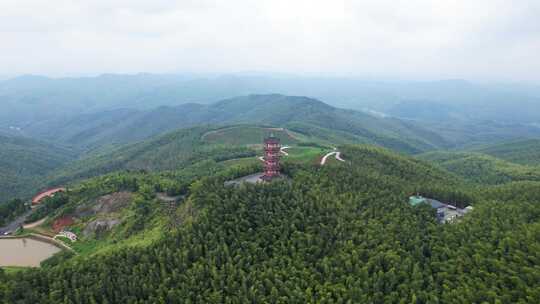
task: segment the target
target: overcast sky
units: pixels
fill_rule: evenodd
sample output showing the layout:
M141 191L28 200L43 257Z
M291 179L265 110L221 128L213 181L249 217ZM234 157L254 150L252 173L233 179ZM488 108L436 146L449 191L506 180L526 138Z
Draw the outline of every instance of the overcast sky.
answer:
M369 1L355 0L188 0L178 1L154 0L0 0L0 74L12 75L31 73L57 76L108 73L163 72L228 72L257 71L414 79L462 78L471 80L540 82L540 0L377 0Z

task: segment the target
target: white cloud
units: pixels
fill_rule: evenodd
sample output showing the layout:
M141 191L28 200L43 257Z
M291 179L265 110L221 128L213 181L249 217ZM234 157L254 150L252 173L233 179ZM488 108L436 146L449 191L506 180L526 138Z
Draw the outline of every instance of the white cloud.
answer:
M368 1L330 0L191 0L185 1L147 0L71 0L1 0L0 5L0 68L3 74L34 73L59 75L66 74L111 72L172 72L177 71L230 72L246 70L260 70L302 73L391 76L406 78L443 78L454 77L475 79L540 81L540 20L540 2L534 1L474 0L402 1L380 0Z

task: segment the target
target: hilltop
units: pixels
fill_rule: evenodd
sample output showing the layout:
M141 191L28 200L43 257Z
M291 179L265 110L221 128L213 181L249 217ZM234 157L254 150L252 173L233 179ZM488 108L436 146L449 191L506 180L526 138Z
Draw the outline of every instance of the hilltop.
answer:
M441 134L416 122L335 108L315 99L271 94L230 98L210 105L192 104L146 110L136 109L111 110L103 114L92 113L65 120L65 127L55 117L39 127L40 137L58 140L58 146L27 139L6 137L6 155L19 162L17 150L36 151L47 162L35 164L34 175L46 174L41 185L65 185L68 191L46 199L26 220L34 223L17 232L21 237L33 232L53 237L71 248L43 261L40 268L0 270L0 303L110 302L191 302L214 303L251 301L268 303L287 302L421 303L440 302L538 302L537 286L537 229L539 221L540 183L538 167L515 163L477 152L432 151L455 146L466 132L457 128ZM261 171L261 141L271 132L290 147L283 159L282 172L287 178L263 184L226 187L227 182ZM461 206L473 206L473 210L452 223L439 224L435 210L425 204L413 207L407 200L413 193ZM19 208L24 201L12 200L1 210L6 219L13 219L28 210ZM468 144L487 141L493 136L482 127L465 136ZM321 157L331 151L339 152L345 161L331 160L321 166ZM74 242L58 234L67 229L79 238ZM518 152L492 152L508 158ZM507 151L500 147L488 151Z
M429 122L408 121L395 118L374 116L363 112L336 108L316 99L300 96L288 96L277 94L266 94L235 97L208 104L189 103L177 106L165 106L148 109L115 109L62 117L51 116L48 120L37 120L14 132L28 136L28 141L38 138L38 142L54 147L63 147L52 156L61 158L59 163L53 159L45 161L52 167L28 175L42 181L38 183L14 177L7 164L4 173L7 187L16 190L12 196L28 196L38 188L55 185L119 170L167 170L195 162L203 158L229 159L254 154L246 144L259 144L264 136L251 126L286 130L294 142L311 142L324 147L331 147L343 144L373 144L407 154L418 154L430 151L467 146L522 136L529 137L540 136L540 129L518 125L502 126L496 123L488 123L466 127L458 125L446 130L439 124L433 125ZM220 137L209 141L201 140L206 131L233 128L228 131L219 131ZM534 140L524 143L530 156L516 155L519 159L534 158ZM169 144L169 148L162 146L162 142ZM38 157L46 157L47 151ZM46 180L41 176L49 176Z
M276 127L283 127L302 133L308 133L313 136L325 137L338 143L349 142L358 142L378 144L408 153L416 153L445 146L445 141L436 134L412 122L405 122L398 119L376 117L358 111L339 109L312 98L297 96L287 96L276 94L253 95L231 98L207 105L191 103L172 107L164 106L148 110L120 109L81 115L68 118L53 119L29 124L23 128L21 132L28 135L87 149L93 149L112 144L123 144L135 142L182 128L204 125L224 126L234 124L261 124Z
M2 99L0 106L0 127L6 124L27 124L36 120L46 120L52 117L63 117L82 112L86 114L113 110L121 108L148 109L160 106L175 106L187 103L209 104L222 99L259 92L276 92L286 95L307 96L326 101L334 106L358 110L369 109L399 117L433 121L446 121L451 120L455 123L465 120L481 121L499 121L505 123L538 123L540 116L538 105L540 91L538 86L493 84L480 84L459 79L451 79L436 81L419 81L373 80L337 77L306 77L290 75L278 75L237 73L217 76L156 74L106 74L93 77L76 77L54 78L28 75L0 81L0 95ZM521 106L515 107L517 100Z
M152 302L239 302L246 298L256 302L315 302L324 301L398 303L404 299L414 302L451 301L458 299L463 302L504 302L536 301L539 297L531 291L536 285L534 264L538 262L535 256L537 241L533 232L540 218L533 202L540 200L537 192L525 194L510 186L487 189L481 192L467 186L462 179L428 163L372 146L340 146L347 163L335 162L323 167L285 161L284 170L291 180L261 185L247 185L240 187L224 187L224 181L259 170L254 167L214 167L211 175L202 167L188 166L169 173L155 174L140 172L115 173L82 182L66 194L65 204L51 213L51 219L68 215L77 217L72 229L83 231L96 220L115 219L120 221L111 227L81 235L80 243L73 245L80 254L76 256L57 256L44 264L42 268L0 275L0 299L9 302L31 302L54 303L59 301L122 302L133 300ZM427 206L412 207L407 202L408 195L415 192L428 193L434 198L459 197L476 208L460 222L441 226L437 221L433 210ZM183 197L173 205L160 200L157 192L166 190ZM103 215L105 204L117 197L120 208ZM184 189L173 190L174 185L187 185ZM508 273L521 273L510 281ZM31 281L34 288L21 288ZM131 283L142 288L129 288ZM84 210L98 210L96 214Z
M523 140L507 142L485 146L483 147L474 149L474 151L486 154L515 163L525 165L540 165L540 139L531 139L529 140Z
M458 175L469 181L481 184L501 184L513 181L540 181L540 167L522 165L506 161L495 157L480 153L460 152L429 152L418 156L418 158L435 163L449 171Z

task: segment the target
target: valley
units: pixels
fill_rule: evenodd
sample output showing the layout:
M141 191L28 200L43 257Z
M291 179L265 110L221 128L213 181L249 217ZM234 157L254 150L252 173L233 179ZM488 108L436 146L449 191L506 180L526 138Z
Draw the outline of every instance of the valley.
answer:
M18 197L28 198L38 189L53 187L77 179L86 178L120 169L137 170L162 170L184 165L219 154L221 158L235 158L252 153L244 142L260 143L263 135L249 128L275 128L278 135L286 129L287 135L280 138L285 142L312 142L323 147L331 147L343 144L373 144L406 154L417 154L440 150L461 150L518 140L531 140L540 137L540 129L516 124L477 123L471 128L468 123L454 124L451 128L444 125L434 125L428 121L414 121L388 117L377 117L362 112L336 108L312 98L270 94L235 97L208 104L185 104L177 106L164 106L152 109L117 109L36 120L21 129L18 135L0 136L4 163L0 163L3 169L0 175L0 197L3 201ZM192 138L190 144L179 147L172 144L183 132ZM162 154L159 162L151 162L143 159L154 152ZM185 151L173 156L171 152L178 148ZM534 160L534 146L530 146L530 157ZM32 161L20 166L22 161L30 157ZM20 172L15 171L9 164L15 164ZM170 145L161 145L161 141L170 141ZM22 153L17 153L15 149L24 149Z
M160 282L166 277L177 277L175 284L189 284L190 289L174 284L170 292L179 292L175 297L211 300L218 277L237 277L245 268L250 270L249 280L262 283L269 272L283 274L279 280L266 282L273 288L260 290L251 296L272 301L271 289L286 293L285 285L277 283L289 276L299 278L304 271L315 275L307 284L322 287L323 282L336 282L323 288L338 297L352 297L359 300L376 297L385 302L397 297L412 297L413 292L427 301L432 298L453 298L454 293L439 288L440 284L450 284L455 289L465 290L464 282L454 278L468 275L456 269L451 273L442 270L439 260L444 259L446 267L455 267L462 262L472 265L474 257L465 254L469 250L480 250L484 257L502 262L506 260L499 248L488 244L499 234L514 238L519 237L526 246L504 243L512 254L530 254L534 251L532 235L523 234L540 217L532 202L540 199L538 182L531 181L479 188L472 187L463 179L429 163L373 146L344 145L338 148L346 162L332 161L320 167L321 156L334 151L313 154L315 158L295 158L294 154L312 155L301 147L292 145L283 158L283 171L292 181L236 188L224 187L222 182L260 171L260 163L255 156L219 162L205 160L173 170L159 171L118 171L74 183L66 194L46 200L45 204L61 206L48 214L48 218L41 226L28 229L24 233L52 233L56 222L61 220L68 224L67 228L80 236L76 242L65 241L77 252L76 256L62 254L42 263L42 268L17 272L20 279L28 280L45 272L68 278L84 274L86 283L65 289L51 281L42 281L44 288L57 290L68 297L75 297L74 290L80 290L97 299L120 301L128 296L103 286L105 292L97 293L94 288L102 286L98 278L102 266L117 280L133 280L151 287L140 292L139 296L152 301L159 296ZM413 289L403 289L400 295L377 295L377 289L360 286L362 294L342 293L335 288L352 272L376 284L365 272L378 271L397 280L410 281L430 274L415 268L415 263L438 274L428 291L421 293ZM406 202L409 193L420 193L446 201L458 200L475 206L474 211L457 223L440 226L430 207L412 207ZM37 289L20 295L14 287L18 280L13 277L2 291L4 297L34 299L41 296ZM494 297L486 291L496 287L477 285L473 291L462 295L474 301ZM231 286L225 284L223 298L237 299L249 295L248 291L239 291L231 280ZM519 270L529 276L534 274L526 265L501 263L497 266L502 272ZM307 301L323 295L317 293L299 293L292 297ZM187 278L201 276L207 271L210 279L207 284L195 283ZM151 274L156 280L147 280L148 270L156 267L164 270ZM526 290L512 287L516 298ZM485 241L478 239L487 231L492 235ZM484 275L479 273L472 276L483 282ZM256 138L259 130L253 132L245 138ZM246 139L243 143L247 146L257 143ZM287 258L287 263L281 266L277 261ZM523 279L524 287L534 283ZM522 191L520 187L529 187L532 191ZM429 257L419 250L430 251ZM181 268L186 276L176 273ZM521 221L523 225L512 225L516 221ZM380 253L372 255L373 248ZM197 134L209 134L204 130ZM385 250L389 243L395 244Z
M102 136L102 128L89 132L78 141L60 139L46 148L66 151L69 156L35 175L37 182L18 199L0 205L0 214L8 224L26 212L23 228L12 232L17 237L43 236L55 239L63 250L44 255L25 265L10 260L1 275L8 279L0 285L0 299L21 299L30 302L42 299L46 290L51 304L63 297L75 302L80 295L97 301L124 302L134 296L133 291L118 291L110 279L101 279L104 270L117 282L133 282L146 287L137 292L136 297L149 302L165 297L174 303L176 299L189 299L193 302L236 301L248 297L271 303L278 293L300 302L315 302L329 294L334 299L354 299L359 302L373 301L382 303L415 298L427 303L437 299L454 299L454 290L463 290L462 298L472 302L490 301L502 297L517 300L528 294L536 273L527 262L506 263L517 256L527 255L536 260L534 234L540 215L535 207L540 199L536 149L532 133L523 133L525 140L509 141L470 140L465 146L455 146L446 134L440 135L413 122L377 118L358 112L336 109L313 99L275 95L256 95L225 100L209 106L189 106L196 111L180 110L173 116L179 129L170 130L152 125L152 131L135 136L123 143L110 139L123 134ZM227 183L261 172L263 165L262 141L270 134L280 139L283 180L226 187ZM455 221L441 222L435 209L427 205L412 206L407 202L413 193L462 208L474 205L474 210ZM468 254L472 249L482 255L481 263L492 263L499 274L486 285L486 273L468 273L459 265L480 263L477 257ZM22 208L26 199L39 190L62 186L67 190L45 198L35 209ZM70 287L58 285L55 279L40 280L40 288L20 292L18 285L45 275L72 281ZM520 287L505 281L505 272L521 272ZM302 289L292 292L286 284L292 280L301 280ZM261 287L253 291L241 288L242 280ZM198 114L202 121L212 116L217 125L196 123ZM521 240L494 245L499 238ZM135 124L126 128L138 133ZM72 280L83 275L85 282ZM280 107L265 108L269 102ZM388 288L399 292L387 293Z
M540 1L378 1L374 0L310 1L128 1L124 0L32 1L2 0L0 8L0 304L521 304L540 304L540 56Z

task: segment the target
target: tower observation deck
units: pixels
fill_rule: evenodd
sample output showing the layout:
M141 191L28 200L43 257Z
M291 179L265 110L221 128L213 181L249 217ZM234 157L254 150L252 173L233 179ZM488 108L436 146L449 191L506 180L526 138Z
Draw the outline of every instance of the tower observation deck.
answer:
M268 181L276 177L280 176L280 166L279 161L280 157L281 149L280 139L271 135L264 140L264 174L261 178L264 180Z

